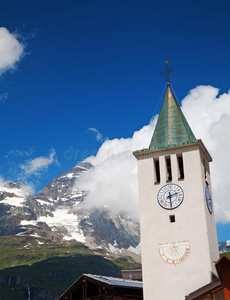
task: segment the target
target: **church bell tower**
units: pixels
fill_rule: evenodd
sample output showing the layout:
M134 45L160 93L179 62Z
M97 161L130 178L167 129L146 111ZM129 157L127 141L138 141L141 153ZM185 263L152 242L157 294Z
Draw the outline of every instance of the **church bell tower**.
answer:
M211 282L212 274L216 275L215 262L219 259L215 219L213 207L209 164L212 160L211 156L201 140L196 139L173 94L169 80L169 73L174 69L169 69L167 60L166 67L167 85L167 90L149 148L136 151L132 154L137 158L138 168L139 199L141 235L143 283L145 300L182 300L193 291Z

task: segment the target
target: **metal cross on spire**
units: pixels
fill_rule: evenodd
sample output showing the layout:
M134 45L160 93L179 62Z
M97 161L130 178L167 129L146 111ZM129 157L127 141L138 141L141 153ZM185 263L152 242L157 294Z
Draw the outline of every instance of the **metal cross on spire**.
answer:
M173 68L169 68L168 63L170 62L168 60L164 62L166 66L166 70L165 71L160 73L161 75L165 75L167 78L167 85L170 86L170 81L169 74L174 71L176 70Z

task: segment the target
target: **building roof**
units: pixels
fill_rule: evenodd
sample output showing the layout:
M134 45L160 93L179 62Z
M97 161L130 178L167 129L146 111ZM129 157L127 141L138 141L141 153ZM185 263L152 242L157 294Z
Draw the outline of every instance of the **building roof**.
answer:
M184 298L187 300L193 300L204 299L203 297L215 291L222 289L222 285L221 285L220 281L216 282L212 282L208 284L193 292Z
M173 94L170 85L171 84L167 84L167 89L163 104L160 113L153 135L149 148L149 150L155 150L162 149L174 146L189 144L197 142L196 138L192 131L177 102Z
M106 284L111 286L122 287L139 288L143 288L143 286L142 282L133 280L126 280L128 279L110 277L98 275L84 274L84 276Z
M186 296L185 297L186 300L192 300L205 299L202 297L204 297L208 294L213 293L217 291L222 289L222 285L219 279L213 274L212 275L212 281L206 285L205 285L198 289Z
M78 286L80 286L82 282L86 281L100 286L105 287L110 290L118 289L122 289L134 290L139 293L141 292L142 294L143 286L142 282L133 280L129 280L121 278L110 277L106 276L88 274L84 274L74 282L59 298L60 300L65 299L66 296L76 290Z
M223 286L227 288L230 292L230 258L225 255L224 255L217 261L216 266L216 268L220 279Z

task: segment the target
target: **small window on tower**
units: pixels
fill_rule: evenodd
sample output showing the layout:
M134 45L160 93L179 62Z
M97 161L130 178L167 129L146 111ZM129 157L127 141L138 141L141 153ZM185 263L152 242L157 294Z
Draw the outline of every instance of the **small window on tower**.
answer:
M166 181L171 181L172 179L172 174L171 165L171 161L170 157L166 157L165 160L166 158Z
M155 183L160 183L160 172L159 159L154 159L154 163L155 177Z
M170 215L169 218L171 223L174 223L175 221L175 215Z
M184 172L183 159L182 154L181 154L177 156L178 164L178 178L179 180L184 179Z

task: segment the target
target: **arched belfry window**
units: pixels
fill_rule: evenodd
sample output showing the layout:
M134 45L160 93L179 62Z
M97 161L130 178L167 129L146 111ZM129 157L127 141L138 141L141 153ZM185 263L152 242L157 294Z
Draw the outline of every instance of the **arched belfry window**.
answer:
M159 158L155 159L154 160L154 166L155 184L160 183L160 171Z
M177 155L178 169L178 179L180 180L184 179L184 171L183 158L182 154L178 154L180 155Z
M166 157L165 156L166 166L166 180L167 182L172 180L172 176L171 161L170 156Z

